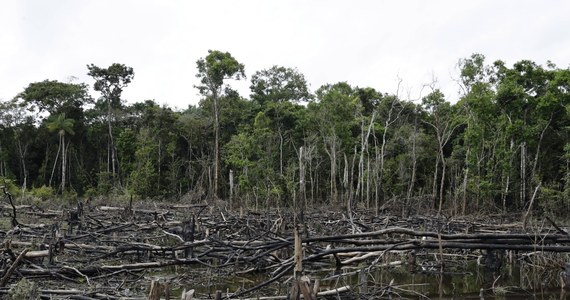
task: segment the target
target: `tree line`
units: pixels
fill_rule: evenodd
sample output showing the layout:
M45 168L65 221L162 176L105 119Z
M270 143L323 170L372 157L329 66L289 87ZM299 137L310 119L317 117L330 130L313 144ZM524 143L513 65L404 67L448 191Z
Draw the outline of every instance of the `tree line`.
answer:
M245 206L259 208L286 207L310 207L367 208L378 213L389 208L408 214L426 210L456 214L482 212L533 210L560 216L570 205L570 68L562 69L549 62L544 66L526 59L509 66L504 61L486 62L484 55L476 54L458 61L457 83L461 90L459 100L452 105L434 83L425 85L423 94L417 100L400 95L400 88L394 93L385 93L370 87L361 87L344 82L323 85L312 93L303 74L296 69L278 66L255 72L250 81L251 94L246 98L231 87L230 80L245 80L245 67L228 52L212 51L197 61L198 92L202 95L200 103L178 111L150 100L127 105L120 96L134 78L134 69L122 64L114 64L106 68L88 64L87 73L96 81L93 87L101 96L95 99L89 93L89 86L83 83L67 83L50 80L32 83L12 99L0 103L0 175L16 194L46 197L67 197L127 194L142 198L175 200L181 198L199 200L225 199L232 207Z

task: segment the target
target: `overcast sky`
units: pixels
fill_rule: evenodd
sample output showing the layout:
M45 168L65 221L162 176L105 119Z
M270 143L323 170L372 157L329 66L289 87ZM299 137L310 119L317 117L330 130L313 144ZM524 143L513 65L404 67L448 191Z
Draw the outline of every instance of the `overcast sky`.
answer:
M459 59L468 57L473 53L485 54L489 63L500 58L509 65L519 60L528 59L544 66L548 59L561 68L570 67L570 0L532 1L473 0L469 1L441 0L299 1L239 0L216 1L162 0L2 0L0 4L0 100L10 100L30 83L47 79L67 82L74 76L78 82L94 83L87 75L87 63L105 68L115 62L134 67L135 79L122 96L130 103L152 99L172 107L185 108L190 104L196 104L200 98L195 88L196 60L207 55L207 49L228 51L245 66L248 79L236 86L244 97L249 97L249 79L254 72L276 65L296 68L305 75L313 91L323 84L345 81L352 85L373 87L384 93L396 93L398 78L403 80L401 95L409 93L414 99L421 85L436 79L450 101L457 100L457 88L453 80L457 75L456 65Z

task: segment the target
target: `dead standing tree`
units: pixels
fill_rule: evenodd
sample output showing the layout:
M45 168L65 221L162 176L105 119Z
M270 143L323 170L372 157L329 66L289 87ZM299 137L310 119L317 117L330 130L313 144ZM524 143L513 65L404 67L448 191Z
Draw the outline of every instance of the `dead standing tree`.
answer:
M4 181L4 185L0 187L2 189L3 193L8 200L10 205L11 205L12 209L11 223L12 227L15 227L19 225L19 222L17 221L16 212L16 207L15 207L12 195L7 190L6 184Z

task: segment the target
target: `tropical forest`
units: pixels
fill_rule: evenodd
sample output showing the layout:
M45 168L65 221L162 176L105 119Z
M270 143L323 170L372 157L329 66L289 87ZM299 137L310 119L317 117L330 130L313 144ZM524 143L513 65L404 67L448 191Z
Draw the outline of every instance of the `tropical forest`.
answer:
M311 88L301 70L287 66L269 66L246 79L245 66L228 52L212 50L197 60L195 73L200 84L187 86L188 99L199 94L200 102L182 109L159 104L160 98L128 103L122 95L136 79L136 69L118 62L108 66L86 65L85 72L92 80L91 84L50 80L29 83L18 95L0 102L0 184L3 190L3 235L14 240L4 249L23 247L46 260L41 268L13 258L2 265L12 265L18 271L3 269L0 292L14 296L14 288L4 289L10 281L19 285L27 278L67 278L76 288L77 299L110 299L100 295L129 297L143 294L151 299L160 299L160 292L178 285L177 298L193 299L184 287L192 288L197 298L240 298L266 294L313 299L344 294L343 299L367 299L406 295L412 288L397 290L398 279L373 280L373 267L386 270L376 258L421 266L416 272L444 277L452 266L447 254L480 259L493 276L488 286L480 283L474 291L482 296L503 291L496 288L507 278L496 265L510 250L531 252L539 246L550 252L540 260L554 269L550 286L559 285L558 272L564 268L566 254L570 236L564 228L570 207L570 68L560 68L550 62L486 60L482 53L458 59L454 80L460 93L446 96L435 81L423 83L413 94L399 83L397 88L361 86L356 82L335 82ZM119 274L127 279L154 262L153 269L169 265L198 265L203 269L188 281L160 278L126 292L115 289L93 288L104 274ZM326 257L333 257L332 269L361 268L336 284L326 283ZM308 285L307 277L294 277L293 288L268 287L291 274L322 278L321 289ZM227 274L256 274L249 285L234 281L229 285L214 282ZM234 86L237 81L248 81L250 94L240 93ZM407 295L429 297L439 292L419 289ZM424 265L419 264L421 251L434 253L435 261L425 258ZM472 293L466 280L453 283ZM98 294L80 288L86 281ZM457 293L440 287L439 296ZM38 295L50 294L39 282ZM537 288L530 283L517 289L530 290ZM529 232L541 238L527 240Z

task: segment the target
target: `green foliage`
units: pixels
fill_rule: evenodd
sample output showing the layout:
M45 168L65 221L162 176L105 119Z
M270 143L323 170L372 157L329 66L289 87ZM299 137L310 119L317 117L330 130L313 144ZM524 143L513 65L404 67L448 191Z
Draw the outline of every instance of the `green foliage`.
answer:
M254 159L255 153L253 137L245 133L240 133L233 136L231 140L225 145L224 150L224 160L230 168L235 168L239 169L248 167L252 167L254 164L251 159Z
M208 55L204 58L198 59L197 64L198 72L196 77L200 78L201 85L197 86L197 87L203 95L207 95L209 93L215 93L214 97L220 96L221 88L224 84L224 80L233 78L238 80L245 76L244 65L239 63L230 53L216 50L208 50Z
M368 208L375 203L386 208L405 206L412 212L441 203L443 210L466 213L499 208L508 211L525 209L538 185L535 208L543 213L562 216L570 200L570 79L570 70L523 60L510 65L501 61L487 63L483 55L475 54L459 61L458 82L461 88L460 101L451 104L442 92L434 88L420 103L401 99L398 95L381 93L372 87L356 87L344 82L323 85L312 94L303 75L296 69L276 66L255 72L251 79L249 100L229 86L230 80L245 78L245 67L228 52L211 50L197 62L198 89L202 97L198 105L178 111L150 100L130 104L122 103L121 92L135 78L133 69L119 63L105 68L89 65L88 74L95 79L94 89L103 95L92 107L86 84L68 84L48 80L31 84L13 100L0 103L0 174L10 179L8 188L15 196L25 186L35 198L50 199L57 192L70 200L86 195L102 195L127 199L132 195L152 199L177 199L186 194L197 195L197 201L210 196L229 197L229 171L234 175L234 204L256 203L256 207L291 206L304 187L306 200L316 207L329 204ZM36 117L38 111L45 112L46 119ZM63 183L57 188L51 183L59 180Z
M140 164L136 170L131 173L130 178L131 187L134 192L135 193L143 198L146 198L156 196L157 192L156 185L157 175L155 171L151 161L147 160Z
M548 216L559 218L564 218L568 215L566 213L570 207L570 198L564 197L564 192L557 189L555 185L547 186L541 188L540 194L540 198L538 202L538 206L541 211Z
M379 106L382 101L383 97L379 92L372 88L367 87L365 88L357 88L355 92L358 96L363 107L365 115L370 116L375 109Z
M100 195L109 195L112 190L113 186L112 182L113 182L114 175L110 172L100 172L98 173L97 174L97 193Z
M84 84L63 83L55 81L46 80L42 82L31 83L24 91L17 96L17 99L22 99L25 105L29 106L32 110L35 106L41 111L47 111L53 115L65 113L72 116L76 116L73 111L81 110L82 105L93 102L91 98L88 94L88 87Z
M100 194L96 188L92 187L86 187L83 195L86 197L91 197L100 195Z
M77 192L69 190L66 190L66 191L62 193L61 197L64 202L69 203L76 203L78 196Z
M308 101L312 100L313 97L309 91L304 75L298 72L296 69L274 66L271 68L266 70L258 71L252 76L250 89L252 90L251 99L262 106L268 102L284 102L288 101L293 102Z
M88 75L95 79L94 90L102 93L106 100L110 102L112 106L114 106L120 103L120 97L124 88L129 84L130 84L134 77L134 71L132 67L129 67L123 64L115 63L107 68L101 68L93 64L86 65L89 71Z
M228 79L234 79L238 80L245 76L244 65L240 63L227 52L209 50L206 58L202 58L197 61L198 72L196 77L200 78L200 85L196 86L202 95L212 101L212 111L214 136L213 157L213 185L211 189L214 197L218 197L219 193L220 161L220 151L221 147L220 138L221 123L220 120L222 108L220 104L221 99L234 99L239 98L238 94L223 82Z
M325 136L339 138L342 146L347 150L353 148L355 144L359 142L357 136L360 132L360 121L358 118L362 111L360 100L351 86L344 82L340 82L332 85L324 85L316 91L318 102L314 103L310 103L309 108L310 118L317 123L313 126Z
M25 278L23 278L9 290L8 294L10 298L8 299L17 300L33 300L40 299L40 290L36 283Z
M144 198L153 197L158 195L158 176L154 158L158 149L156 144L152 142L154 138L150 130L145 128L146 129L141 130L137 139L137 149L135 153L136 166L129 176L130 185L134 193Z
M13 179L8 178L0 176L0 186L5 187L7 192L11 194L13 197L17 197L21 195L21 190L15 183Z
M75 134L73 127L75 122L73 119L69 119L65 118L65 114L61 113L63 114L54 115L50 116L46 125L49 131L52 132L57 132L60 136L65 134L67 133L72 135Z
M54 191L52 187L50 187L43 185L43 186L36 188L31 189L29 193L33 196L39 198L44 201L47 200L52 199L54 196Z
M137 150L136 132L134 132L131 128L127 128L120 132L117 138L117 148L119 157L121 157L121 163L123 172L128 174L133 171L135 164L136 159L135 154Z

